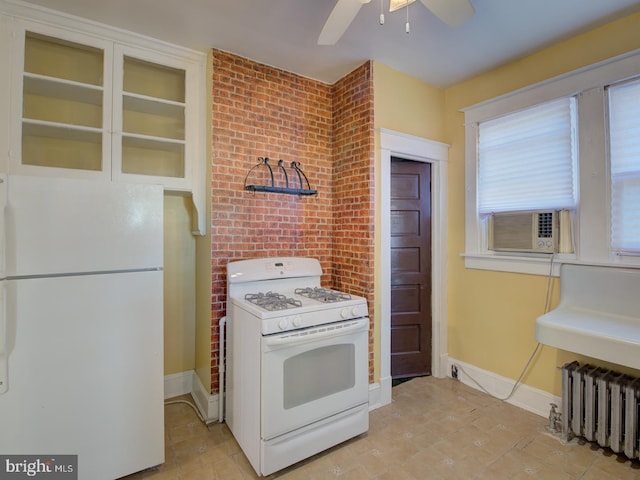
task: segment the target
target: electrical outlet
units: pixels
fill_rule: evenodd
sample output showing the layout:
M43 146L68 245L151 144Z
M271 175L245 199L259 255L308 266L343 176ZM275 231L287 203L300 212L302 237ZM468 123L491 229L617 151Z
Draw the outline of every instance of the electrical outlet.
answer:
M451 368L451 377L454 379L458 379L458 370L456 365L452 365Z

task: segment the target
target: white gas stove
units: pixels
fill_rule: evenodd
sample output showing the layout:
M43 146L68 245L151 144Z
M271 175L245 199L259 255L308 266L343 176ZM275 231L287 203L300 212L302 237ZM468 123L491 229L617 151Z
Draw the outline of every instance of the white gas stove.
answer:
M226 422L257 473L267 475L368 430L368 339L369 321L366 299L320 286L322 270L316 258L280 257L238 261L227 264L228 293L227 302L228 342L227 363Z
M322 269L317 259L295 257L271 259L247 260L229 263L227 272L228 278L228 302L250 313L261 320L261 333L265 335L367 316L367 304L364 298L320 287Z

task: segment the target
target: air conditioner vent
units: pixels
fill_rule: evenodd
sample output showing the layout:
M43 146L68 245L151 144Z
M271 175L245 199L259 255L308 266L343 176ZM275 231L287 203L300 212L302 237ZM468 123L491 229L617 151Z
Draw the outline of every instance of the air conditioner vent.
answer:
M489 249L494 251L517 252L550 253L557 252L559 232L558 211L529 211L527 212L508 212L492 214L489 220Z
M554 228L554 212L542 212L538 214L538 237L543 238L553 238Z

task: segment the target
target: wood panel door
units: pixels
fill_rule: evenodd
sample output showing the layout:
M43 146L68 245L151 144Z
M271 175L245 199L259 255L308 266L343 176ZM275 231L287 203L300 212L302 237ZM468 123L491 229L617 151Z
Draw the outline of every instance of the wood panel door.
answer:
M393 379L405 378L431 374L431 339L432 335L431 298L431 164L404 160L392 157L391 170L391 209L390 214L391 238L391 375Z

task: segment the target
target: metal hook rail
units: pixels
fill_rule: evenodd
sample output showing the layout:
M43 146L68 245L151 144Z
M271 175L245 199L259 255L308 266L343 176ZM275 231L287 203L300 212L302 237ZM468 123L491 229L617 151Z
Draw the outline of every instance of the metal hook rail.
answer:
M270 164L268 157L258 157L259 163L252 167L245 178L244 185L245 190L257 192L267 192L308 196L318 194L317 190L311 189L310 184L307 177L301 169L299 162L293 161L290 166L298 180L299 188L289 187L289 176L283 160L279 160L277 171L281 172L284 177L285 183L285 187L280 187L275 184L274 170ZM251 184L247 185L247 181L251 175L251 173L259 167L267 167L270 179L270 185L259 185Z

